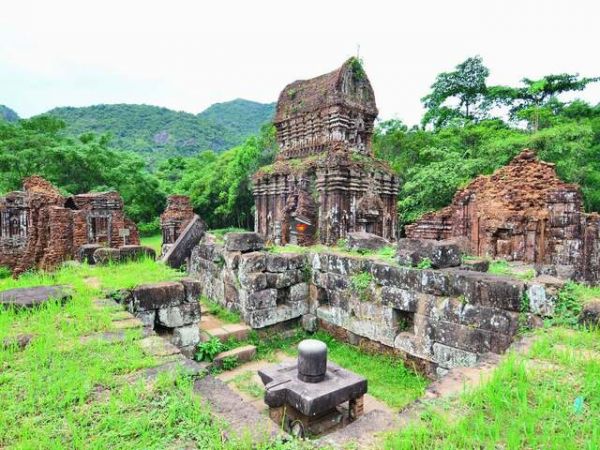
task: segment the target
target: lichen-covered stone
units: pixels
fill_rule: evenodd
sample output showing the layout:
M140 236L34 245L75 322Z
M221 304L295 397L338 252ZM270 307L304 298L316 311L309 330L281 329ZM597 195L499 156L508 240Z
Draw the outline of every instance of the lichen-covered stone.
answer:
M252 252L260 250L264 248L264 239L259 234L250 232L237 232L235 233L229 233L225 235L225 249L229 251Z
M155 250L151 248L146 246L136 245L126 245L119 248L119 252L120 260L122 261L139 260L144 258L148 258L153 260L156 258L156 254Z
M159 283L138 285L133 291L133 299L135 309L140 311L153 310L179 305L185 302L185 291L183 285L177 282L163 282Z
M248 294L244 303L245 310L256 310L261 309L275 308L277 304L278 293L276 289L266 289Z
M461 254L459 246L455 243L451 242L440 241L421 239L410 239L406 238L398 240L397 249L397 260L401 265L417 266L425 261L429 261L433 268L438 269L461 266Z
M179 327L173 330L172 340L173 344L180 348L183 347L196 346L200 341L200 330L197 324L192 325Z
M308 302L309 292L308 283L300 283L294 285L290 287L289 296L289 302Z
M350 232L347 236L347 247L351 250L378 250L390 245L390 242L382 237L371 233L363 232Z
M310 333L315 333L318 329L318 320L315 314L306 314L302 316L301 321L301 325L304 330Z
M471 258L462 261L460 268L463 270L470 270L478 272L487 272L489 269L490 262L488 259L480 258Z
M582 324L587 326L596 327L600 326L600 300L594 300L588 302L584 305L580 314L579 321Z
M527 290L527 297L529 301L529 308L532 313L544 317L550 317L554 315L555 305L555 298L554 298L547 294L544 285L537 283L529 283Z
M477 364L478 358L477 354L472 352L461 350L453 347L438 343L434 343L432 347L433 352L433 356L436 362L441 366L448 369L456 367L471 367Z
M170 328L175 328L200 322L200 305L197 303L185 303L175 306L166 307L158 309L157 323L161 325Z
M94 251L93 256L94 263L100 265L104 265L113 262L118 262L120 259L120 253L119 249L105 247L101 247Z
M240 258L239 268L239 272L244 274L256 272L262 272L266 270L266 254L263 252L252 252L250 253L242 254Z
M198 280L188 277L187 277L180 280L180 283L184 286L185 296L185 301L189 303L197 303L199 300L202 293L202 283Z

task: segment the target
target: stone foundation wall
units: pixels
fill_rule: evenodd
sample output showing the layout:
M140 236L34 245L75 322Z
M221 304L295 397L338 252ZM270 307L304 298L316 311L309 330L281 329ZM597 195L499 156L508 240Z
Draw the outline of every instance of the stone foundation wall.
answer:
M254 328L262 328L307 315L315 315L323 327L346 335L347 340L366 339L414 362L426 373L442 373L451 367L475 365L485 352L502 353L508 348L518 328L518 322L525 285L519 281L466 270L425 270L397 266L375 260L327 253L297 254L275 254L263 251L258 235L247 233L256 237L255 245L235 245L235 239L221 244L209 235L192 251L190 275L200 281L202 294L225 307L240 312L246 322Z
M416 357L442 370L458 366L470 366L475 364L483 353L502 353L508 348L518 327L519 312L525 287L521 282L470 271L458 270L422 270L406 267L397 267L372 260L327 254L313 254L311 261L313 286L312 310L321 321L344 329L356 336L363 337L400 351L408 359Z
M262 239L253 233L242 233L242 235L251 235L256 237L251 241L232 236L228 242L218 244L212 236L207 236L192 251L190 266L190 275L200 280L203 295L227 308L240 312L246 323L255 328L262 328L300 317L308 312L309 275L305 256L293 254L282 255L259 251L263 246Z

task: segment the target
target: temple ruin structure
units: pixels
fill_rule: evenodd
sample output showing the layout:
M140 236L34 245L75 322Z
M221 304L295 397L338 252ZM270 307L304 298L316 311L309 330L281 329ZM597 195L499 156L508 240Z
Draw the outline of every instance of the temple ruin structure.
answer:
M480 176L455 195L451 205L439 211L427 214L419 221L406 227L406 237L439 240L454 238L462 240L466 250L471 254L535 264L564 277L570 277L593 283L600 281L600 216L596 213L584 214L582 195L579 186L561 181L557 175L554 165L537 159L533 151L525 150L508 164L490 176Z
M49 182L38 176L32 176L23 181L23 190L9 193L0 199L0 265L10 268L16 276L31 268L51 270L64 261L74 258L81 246L88 244L98 244L109 247L119 247L123 245L140 244L136 225L124 215L123 202L119 194L115 192L91 193L76 195L66 198Z
M279 96L274 122L280 151L275 164L260 169L254 177L255 217L255 230L269 241L279 244L290 243L308 245L318 242L330 245L345 237L350 231L366 231L394 241L396 234L396 198L398 191L398 179L385 163L374 158L371 147L374 121L378 114L373 89L359 60L350 57L339 69L312 79L296 81L286 86Z
M160 217L160 225L162 233L162 255L166 254L171 247L177 240L186 227L194 217L194 212L189 197L181 195L170 195L167 200L167 207Z

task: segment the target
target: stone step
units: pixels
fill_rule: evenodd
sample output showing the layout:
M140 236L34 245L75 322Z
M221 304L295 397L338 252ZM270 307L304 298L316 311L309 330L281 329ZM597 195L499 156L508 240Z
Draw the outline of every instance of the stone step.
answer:
M213 337L218 338L221 342L225 342L231 339L242 341L247 339L251 330L249 326L242 324L227 324L220 327L202 330L202 334L201 339L204 342L209 340Z
M244 363L250 361L255 357L256 353L256 347L253 345L247 345L241 347L235 348L231 350L219 353L214 359L213 364L216 367L222 367L223 361L227 358L236 357L238 364Z

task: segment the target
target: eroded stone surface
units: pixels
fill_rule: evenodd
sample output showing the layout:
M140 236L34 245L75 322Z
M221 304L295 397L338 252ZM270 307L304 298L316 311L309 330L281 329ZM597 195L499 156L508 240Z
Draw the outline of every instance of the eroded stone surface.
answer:
M354 250L378 250L387 246L390 245L390 242L382 237L371 233L363 232L349 232L347 236L347 245L349 249Z
M72 294L71 288L63 285L58 285L54 286L41 286L29 288L22 288L0 291L0 306L7 308L12 307L17 309L24 308L31 308L39 306L47 302L56 300L62 303L66 302L71 298Z
M461 266L461 254L459 246L453 242L406 238L398 240L397 251L397 258L399 263L403 265L417 266L425 260L428 260L433 268L438 269Z

